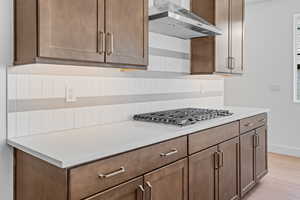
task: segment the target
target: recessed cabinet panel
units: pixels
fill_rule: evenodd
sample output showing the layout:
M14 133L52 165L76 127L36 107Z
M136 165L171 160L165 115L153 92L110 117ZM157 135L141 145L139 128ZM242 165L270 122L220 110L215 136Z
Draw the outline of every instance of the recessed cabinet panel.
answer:
M241 195L244 196L248 191L252 189L255 184L255 149L255 131L251 131L251 132L245 134L241 136L240 141L241 161Z
M108 63L133 64L139 65L143 65L147 63L148 45L148 32L147 28L148 24L148 0L107 0L106 3L106 55L107 55L106 59Z
M239 138L235 138L235 139L230 140L219 145L219 150L221 157L219 163L220 161L219 168L219 200L234 200L239 199Z
M231 0L231 51L231 56L230 60L232 67L232 72L235 73L242 73L243 71L243 36L244 32L242 31L244 25L243 20L244 4L244 0Z
M215 158L217 150L219 149L215 146L196 154L189 157L189 200L216 200L217 194L215 190L215 186L217 185L218 174L216 168L216 160Z
M86 200L143 200L143 178L137 178L132 181L122 184L106 191L102 193L96 195L92 197L85 199Z
M267 130L266 126L265 126L258 128L256 131L257 139L256 146L256 179L258 180L264 176L268 171L267 160Z
M157 170L151 173L145 175L144 180L145 181L146 199L161 200L188 200L188 170L187 159L184 159L175 163Z
M230 17L229 19L230 9L229 5L230 7L229 1L231 0L218 0L214 3L216 4L215 10L216 8L215 14L216 12L215 22L216 26L222 30L223 34L215 38L216 41L215 46L216 44L215 53L215 58L211 58L215 60L215 68L216 72L221 72L230 73L231 71L229 67L229 36L230 32L229 27L230 29L229 23Z
M39 57L58 59L64 59L84 61L104 62L104 54L99 52L100 44L100 31L104 32L104 0L90 0L86 1L78 0L40 0L39 3Z

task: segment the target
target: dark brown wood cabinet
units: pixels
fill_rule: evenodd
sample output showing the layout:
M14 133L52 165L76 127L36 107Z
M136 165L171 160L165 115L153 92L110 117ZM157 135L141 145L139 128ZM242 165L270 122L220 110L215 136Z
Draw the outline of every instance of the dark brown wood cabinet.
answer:
M251 131L241 136L240 140L241 154L240 152L241 158L241 196L243 196L255 186L255 167L254 169L255 161L255 154L254 150L255 146L254 145L255 131Z
M188 200L188 168L187 159L184 159L175 163L162 168L145 175L144 177L145 181L146 199L161 200Z
M76 60L96 62L104 62L104 54L99 52L98 41L98 33L104 32L104 0L91 0L86 2L79 0L45 0L39 2L38 7L39 14L38 21L38 34L39 32L38 42L39 46L38 51L38 56L42 58L57 59Z
M256 130L256 139L255 158L255 163L256 179L257 181L267 174L268 170L267 157L267 130L266 126L264 126L257 129Z
M267 157L267 114L262 114L256 116L240 120L185 136L173 139L99 160L65 169L59 168L19 150L15 149L15 200L30 200L34 199L43 200L53 199L58 200L173 200L240 200L268 172Z
M193 155L189 157L189 200L217 200L218 191L216 190L218 181L217 160L217 154L218 150L217 146L215 146L203 151Z
M106 62L109 63L130 64L139 65L147 65L148 61L148 0L106 0L106 44L107 48L106 57Z
M191 44L191 74L210 74L214 73L237 74L243 73L243 51L244 29L244 0L218 0L214 1L208 0L192 0L191 7L194 12L210 22L214 24L222 30L223 34L219 36L213 37L192 39Z
M220 156L218 173L219 175L219 180L218 189L219 191L218 196L218 200L235 200L239 199L239 138L235 138L233 139L228 141L220 144L218 147L219 154Z
M141 177L120 185L106 191L102 193L98 194L84 200L125 200L123 199L130 200L143 200L144 198L143 178Z
M226 142L222 143L217 146L210 148L194 155L190 156L189 161L189 180L189 188L190 200L199 200L203 199L212 200L234 200L239 199L239 138L237 137Z
M44 63L90 65L96 66L105 63L109 66L117 66L128 65L144 67L148 64L148 0L126 0L122 1L112 0L91 0L87 1L75 0L47 0L43 1L29 0L25 2L24 0L15 0L15 64Z
M241 196L243 197L246 193L250 191L261 178L266 175L268 171L267 158L267 131L266 124L252 131L246 133L242 135L240 140L241 158Z

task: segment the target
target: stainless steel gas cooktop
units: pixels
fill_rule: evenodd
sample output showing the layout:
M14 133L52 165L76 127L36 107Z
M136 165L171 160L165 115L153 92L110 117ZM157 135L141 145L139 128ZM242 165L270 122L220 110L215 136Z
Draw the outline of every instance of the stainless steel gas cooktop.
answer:
M202 121L221 117L230 116L233 114L228 110L222 110L191 108L184 108L182 109L171 110L140 114L134 115L134 120L151 122L160 123L171 124L180 126L184 126L194 124L200 121Z

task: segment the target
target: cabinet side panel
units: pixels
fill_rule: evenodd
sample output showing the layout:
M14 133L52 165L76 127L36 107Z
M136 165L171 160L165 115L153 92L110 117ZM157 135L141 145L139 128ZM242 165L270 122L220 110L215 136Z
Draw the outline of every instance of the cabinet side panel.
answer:
M15 150L15 200L47 200L51 199L60 200L67 200L67 170L58 168L38 159L18 150Z
M14 64L24 64L33 63L37 55L37 0L15 0L14 5L14 15L15 17L14 21L15 25L14 26L14 52L15 50L14 57Z

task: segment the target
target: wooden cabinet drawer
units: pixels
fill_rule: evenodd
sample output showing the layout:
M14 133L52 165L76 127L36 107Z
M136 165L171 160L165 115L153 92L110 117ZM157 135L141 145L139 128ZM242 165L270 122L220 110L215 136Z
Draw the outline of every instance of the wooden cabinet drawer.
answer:
M102 160L98 161L71 169L69 176L70 180L69 191L70 200L79 200L102 191L106 189L155 169L163 166L187 156L187 137L182 137L147 147Z
M192 154L202 150L220 143L235 137L239 135L239 122L235 122L221 126L205 130L188 136L189 150L189 154Z
M265 113L263 114L262 114L247 118L240 121L240 134L245 133L258 127L265 125L267 122L267 114Z

